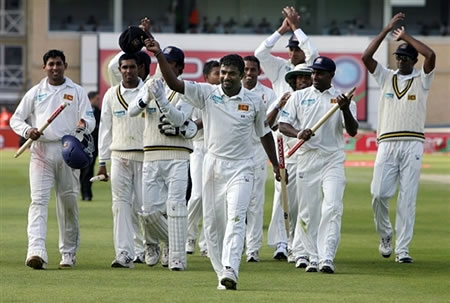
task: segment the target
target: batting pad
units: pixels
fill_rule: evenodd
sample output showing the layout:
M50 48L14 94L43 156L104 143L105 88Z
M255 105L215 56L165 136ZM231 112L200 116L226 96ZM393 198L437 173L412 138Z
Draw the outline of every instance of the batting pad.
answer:
M147 214L141 215L144 220L146 233L149 233L153 238L157 238L161 241L167 243L168 241L168 230L167 219L164 215L164 214L158 211L150 214L145 215Z
M172 262L175 260L179 260L184 264L184 268L188 267L187 266L187 260L186 256L185 247L187 236L187 232L188 220L187 218L188 212L187 208L184 203L180 203L172 202L168 201L168 216L169 238L169 267L171 267Z

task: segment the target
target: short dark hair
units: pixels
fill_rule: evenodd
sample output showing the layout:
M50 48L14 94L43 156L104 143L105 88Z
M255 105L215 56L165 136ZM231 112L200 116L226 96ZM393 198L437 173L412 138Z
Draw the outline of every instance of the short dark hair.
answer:
M60 57L65 65L66 61L64 60L66 59L64 54L62 51L54 49L53 49L46 52L43 57L43 62L45 66L49 59L49 58L53 58Z
M203 68L203 74L205 77L209 75L214 67L220 67L220 65L218 61L214 60L209 60L211 61L206 62Z
M119 68L122 64L122 61L127 60L135 60L136 64L139 65L140 65L140 61L138 55L135 53L124 53L124 54L120 56L119 61Z
M144 65L146 75L148 75L150 73L150 69L151 59L147 52L143 51L140 51L136 53L136 57L137 56L139 60L138 65Z
M98 91L90 91L88 94L88 98L91 99L98 95Z
M239 55L235 54L231 54L225 56L220 59L220 65L227 66L233 66L237 67L240 72L241 76L244 72L245 64L243 58Z
M255 62L257 64L258 70L261 70L260 63L259 59L255 56L253 55L249 55L243 58L244 61L248 61Z

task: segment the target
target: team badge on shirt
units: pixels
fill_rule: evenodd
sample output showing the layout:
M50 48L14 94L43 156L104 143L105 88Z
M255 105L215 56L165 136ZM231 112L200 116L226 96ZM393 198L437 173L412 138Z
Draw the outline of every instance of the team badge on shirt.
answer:
M238 110L241 111L249 111L249 105L245 104L238 104Z
M411 101L415 101L416 99L416 95L408 95L408 100Z
M387 99L393 99L394 95L393 93L386 93L385 96Z
M69 94L64 94L63 99L70 100L68 101L73 101L73 96Z
M337 98L331 98L330 101L331 104L336 104L337 102Z

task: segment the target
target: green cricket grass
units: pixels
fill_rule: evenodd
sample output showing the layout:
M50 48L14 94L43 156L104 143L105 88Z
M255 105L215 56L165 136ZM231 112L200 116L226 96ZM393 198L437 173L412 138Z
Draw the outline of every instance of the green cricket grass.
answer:
M94 198L92 202L79 202L81 233L81 246L77 255L78 261L76 268L68 270L57 269L60 259L57 240L58 236L54 195L50 202L47 244L49 263L46 270L34 270L24 265L27 243L26 229L29 198L28 166L29 152L13 160L14 151L0 150L0 302L409 302L450 302L450 159L448 154L424 155L422 176L437 175L439 180L423 178L421 182L417 202L415 233L409 252L414 259L414 264L396 264L393 257L386 259L378 254L378 238L375 232L369 191L372 172L370 167L346 167L347 185L344 200L344 211L340 246L335 260L336 274L306 273L289 263L272 260L273 249L264 243L260 253L261 263L241 263L238 291L216 291L217 278L208 259L196 253L188 256L188 270L181 272L171 272L160 265L151 268L142 264L137 264L134 269L113 269L110 265L114 257L112 229L111 197L109 183L94 183ZM273 185L270 178L266 186L266 197L264 227L266 233L271 214ZM374 161L374 154L348 154L348 160L365 161ZM391 203L391 219L394 220L395 198Z

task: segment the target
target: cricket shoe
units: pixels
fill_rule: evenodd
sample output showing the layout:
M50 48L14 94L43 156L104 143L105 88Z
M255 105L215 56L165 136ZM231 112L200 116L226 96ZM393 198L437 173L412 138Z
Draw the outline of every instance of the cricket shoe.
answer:
M133 259L129 257L127 252L123 251L122 251L116 259L112 262L111 267L116 268L134 268L134 266Z
M208 257L208 253L207 249L202 250L200 251L200 255L203 257Z
M30 256L26 261L26 265L34 269L45 269L46 265L45 267L46 262L40 257L38 256Z
M259 252L257 251L256 251L249 253L247 256L247 262L258 262L260 261Z
M172 271L184 271L186 269L186 265L180 260L179 259L175 259L171 261L170 260L170 264L169 269Z
M194 254L195 250L195 239L188 239L186 243L186 253L189 254Z
M392 245L392 237L390 236L385 237L387 238L381 238L379 247L379 251L381 255L385 258L389 258L391 255L393 250Z
M147 244L145 250L145 261L148 266L152 266L156 265L159 261L160 257L160 248L158 244Z
M328 259L327 260L321 261L319 265L319 271L323 273L327 273L332 274L335 272L335 266L332 260Z
M162 249L161 259L160 262L163 267L168 267L169 263L169 248L167 246Z
M226 290L236 290L237 288L237 277L234 271L231 267L226 266L222 274L222 276L220 282L221 285L225 286Z
M133 261L133 263L137 264L141 264L145 263L145 253L139 253L141 254L137 254Z
M287 254L287 247L286 243L281 243L281 242L277 244L277 247L274 253L273 258L279 260L286 260L288 255Z
M290 249L288 249L288 253L287 262L290 263L296 263L296 260L292 250Z
M318 272L318 263L315 261L311 261L307 267L305 268L305 272Z
M413 263L413 258L410 256L409 256L408 252L403 252L398 254L397 253L395 260L398 263Z
M217 287L217 290L226 290L226 287L220 283L220 280Z
M76 262L76 257L74 253L63 253L62 255L62 259L59 265L59 268L62 269L67 269L72 268L75 266Z
M295 262L296 269L297 268L306 268L309 264L309 258L306 256L300 256Z

